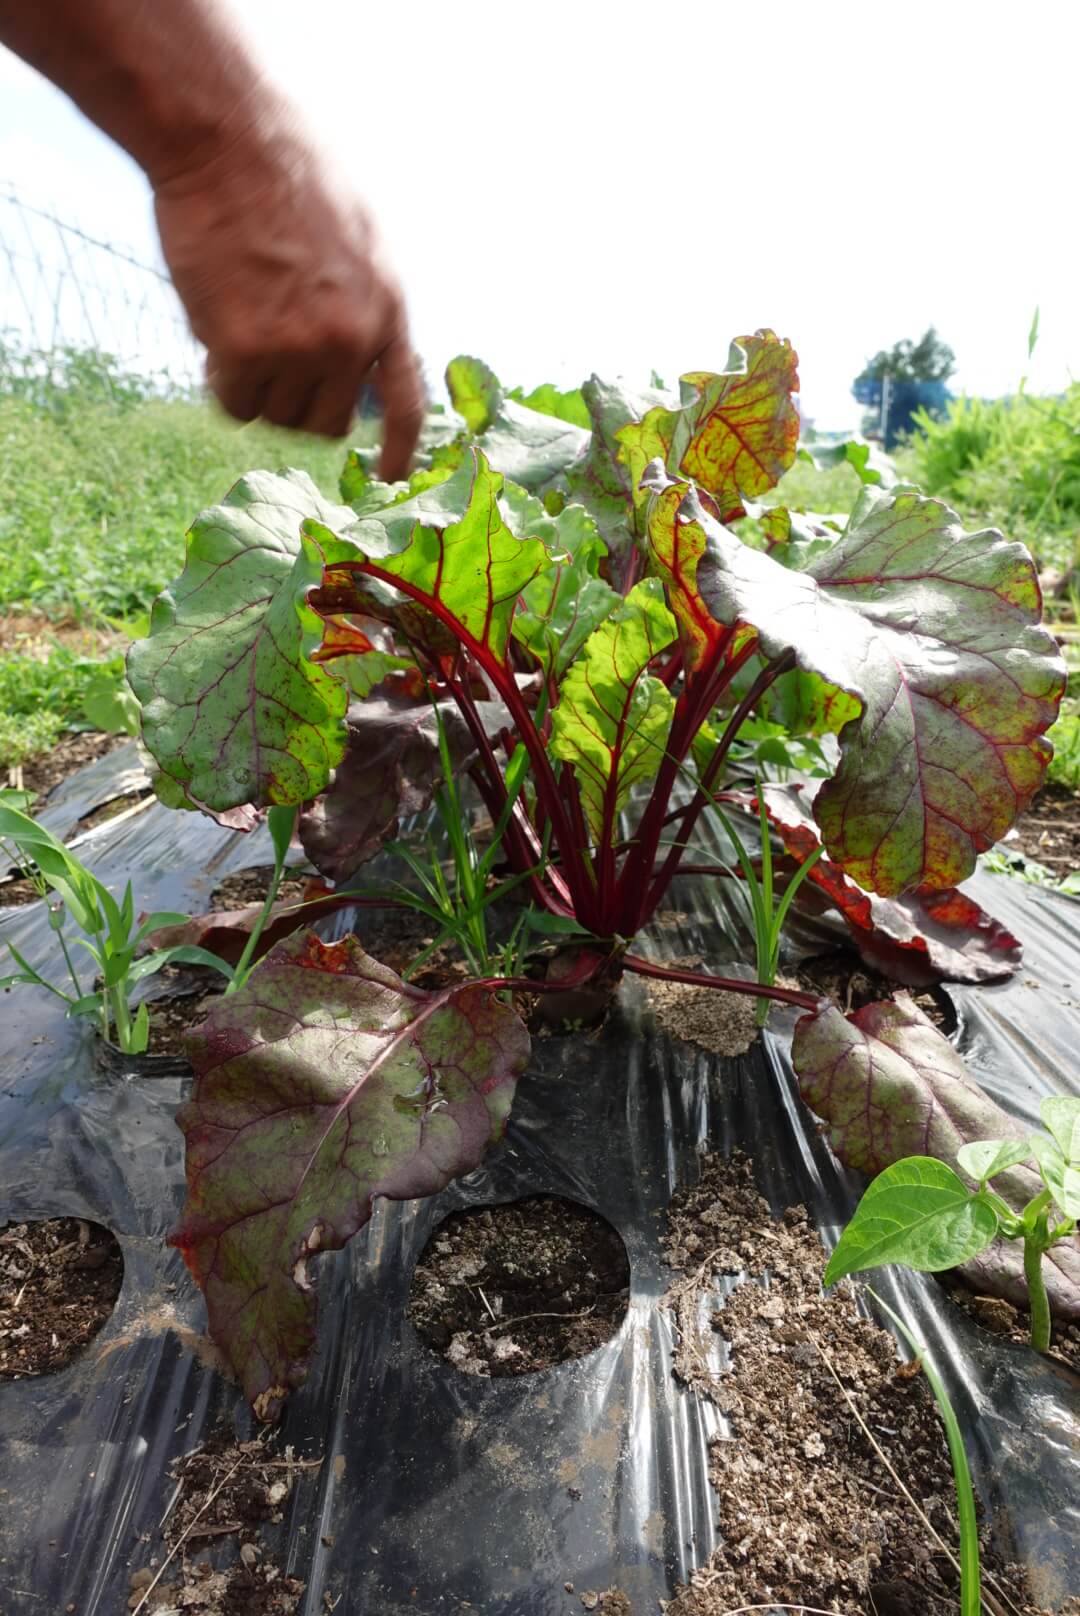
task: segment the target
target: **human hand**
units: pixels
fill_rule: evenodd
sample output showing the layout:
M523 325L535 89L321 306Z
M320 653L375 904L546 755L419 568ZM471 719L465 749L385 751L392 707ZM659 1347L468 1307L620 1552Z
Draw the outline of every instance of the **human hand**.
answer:
M262 116L249 132L155 183L155 206L165 259L196 336L206 345L208 385L229 413L244 421L260 417L277 424L336 437L348 432L362 383L371 379L381 396L386 423L381 472L388 481L407 476L424 414L423 388L411 347L402 292L383 258L375 225L364 206L283 108Z

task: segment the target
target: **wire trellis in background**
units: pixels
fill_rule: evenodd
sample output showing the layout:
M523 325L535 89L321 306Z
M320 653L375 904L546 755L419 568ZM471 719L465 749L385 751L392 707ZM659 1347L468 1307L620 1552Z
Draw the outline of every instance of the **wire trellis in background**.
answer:
M26 200L9 184L0 181L0 340L7 349L42 362L51 355L85 351L111 356L117 373L144 378L157 391L170 393L200 388L203 381L204 351L191 335L181 304L166 274L120 247L94 237L78 225Z

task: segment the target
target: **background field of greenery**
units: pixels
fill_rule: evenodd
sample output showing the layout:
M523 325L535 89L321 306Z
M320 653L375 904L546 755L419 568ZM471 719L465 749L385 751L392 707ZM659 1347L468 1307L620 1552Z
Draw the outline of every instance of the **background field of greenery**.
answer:
M69 351L47 357L21 354L0 342L0 768L10 767L51 746L64 728L84 723L83 698L102 661L118 669L126 637L143 632L154 595L182 569L185 531L199 510L221 499L236 479L252 467L300 466L333 497L347 446L254 424L239 428L201 396L162 396L161 384L123 375L103 354ZM1080 786L1080 642L1071 638L1080 610L1080 575L1073 577L1080 527L1080 383L1059 399L1018 396L1000 401L959 400L943 421L926 420L896 457L900 474L953 505L968 527L991 524L1028 544L1041 568L1057 574L1058 592L1047 599L1047 616L1060 622L1077 678L1054 736L1058 751L1051 777ZM847 465L823 472L801 462L782 481L769 502L836 514L849 512L861 485Z
M261 425L237 426L201 396L162 397L155 387L117 372L106 356L62 352L48 364L0 345L0 766L8 767L50 747L65 726L81 720L82 697L99 661L118 657L128 634L143 632L152 599L182 569L185 531L199 510L221 499L238 477L254 467L300 466L334 497L347 446Z

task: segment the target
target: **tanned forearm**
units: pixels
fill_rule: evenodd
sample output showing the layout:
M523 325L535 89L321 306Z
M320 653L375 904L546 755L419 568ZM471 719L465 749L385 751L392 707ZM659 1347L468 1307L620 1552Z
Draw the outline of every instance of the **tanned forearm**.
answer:
M214 0L0 0L0 40L65 91L85 114L132 155L156 186L228 145L258 135L261 122L283 116L286 104L267 86L248 45L227 12Z
M309 132L294 105L262 74L255 55L219 0L0 0L0 40L57 84L143 167L152 185L163 254L196 336L206 345L208 383L230 413L334 436L347 432L361 383L370 376L382 394L385 416L383 471L389 480L406 476L423 415L423 396L400 287L384 259L375 223L334 161Z

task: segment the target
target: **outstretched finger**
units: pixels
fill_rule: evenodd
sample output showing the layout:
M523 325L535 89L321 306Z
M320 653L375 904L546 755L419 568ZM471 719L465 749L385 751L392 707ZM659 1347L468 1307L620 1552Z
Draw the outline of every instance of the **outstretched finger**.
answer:
M380 356L374 379L383 403L385 433L380 468L382 477L387 483L408 478L412 456L416 448L425 412L423 388L416 359L405 337L396 337Z

